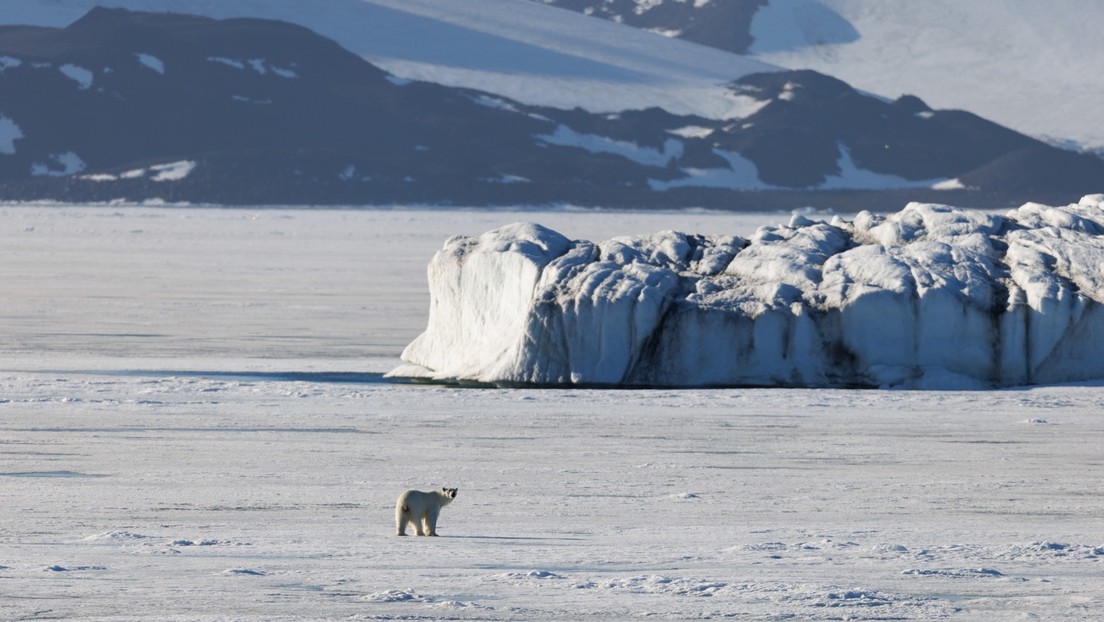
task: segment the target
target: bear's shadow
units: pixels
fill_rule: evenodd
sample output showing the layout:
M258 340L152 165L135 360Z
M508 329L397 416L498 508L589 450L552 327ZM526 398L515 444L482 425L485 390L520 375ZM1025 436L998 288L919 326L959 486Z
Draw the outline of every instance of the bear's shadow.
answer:
M501 536L479 535L454 535L446 536L442 535L441 537L445 537L461 539L505 540L516 541L545 541L549 540L570 541L581 541L586 539L581 537L555 536Z

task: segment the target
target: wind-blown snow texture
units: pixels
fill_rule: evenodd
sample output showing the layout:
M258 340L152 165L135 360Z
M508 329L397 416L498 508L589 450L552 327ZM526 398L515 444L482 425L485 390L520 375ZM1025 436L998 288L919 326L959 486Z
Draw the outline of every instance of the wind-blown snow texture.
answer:
M1092 195L1064 208L1029 203L1002 216L918 202L887 218L862 212L851 221L818 222L796 215L787 226L761 227L750 239L722 235L702 236L669 231L645 237L615 238L604 242L574 241L537 224L514 224L474 237L452 237L428 265L432 303L427 330L408 346L394 375L508 383L695 386L701 385L896 386L931 388L977 388L1104 378L1104 195Z

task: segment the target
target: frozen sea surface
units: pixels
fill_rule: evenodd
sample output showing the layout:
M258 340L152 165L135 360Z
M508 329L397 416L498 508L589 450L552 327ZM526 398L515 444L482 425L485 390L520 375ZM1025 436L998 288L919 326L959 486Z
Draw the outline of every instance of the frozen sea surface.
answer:
M370 211L0 207L0 269L6 292L0 321L0 619L411 619L510 620L735 618L739 619L1094 620L1104 602L1104 494L1100 488L1104 386L1066 386L979 392L799 390L475 390L385 382L382 375L425 324L428 300L424 266L446 236L478 233L515 220L539 221L575 238L600 238L668 229L743 234L787 219L783 215L377 210ZM392 513L399 491L444 485L460 488L457 500L441 512L440 538L396 538Z

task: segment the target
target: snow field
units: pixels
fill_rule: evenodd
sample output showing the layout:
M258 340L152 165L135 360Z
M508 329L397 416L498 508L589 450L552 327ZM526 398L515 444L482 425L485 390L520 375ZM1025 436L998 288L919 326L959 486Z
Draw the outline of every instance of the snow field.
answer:
M428 301L424 266L449 234L476 234L519 219L544 222L572 238L605 238L674 229L750 235L758 225L788 220L784 215L378 210L253 210L24 206L0 208L0 269L10 296L0 313L0 478L5 500L0 527L0 618L109 619L597 619L733 617L755 619L1093 619L1103 602L1098 579L1104 548L1098 468L1104 392L1098 385L967 392L736 390L645 391L481 390L384 382L381 373L397 364L400 349L425 326ZM393 503L400 491L458 486L458 499L442 511L437 539L394 537Z
M4 618L49 609L61 617L276 616L395 618L409 616L491 619L738 615L838 618L840 609L924 619L950 619L1025 611L1077 613L1079 604L1100 604L1092 575L1104 554L1095 514L1101 509L1091 468L1100 438L1100 390L1069 388L992 394L980 409L973 394L752 391L639 392L469 391L432 387L193 377L29 374L3 377L5 435L11 438L0 472L19 515L10 517L3 572L23 598L5 600ZM442 514L440 540L393 537L392 498L412 481L459 486L461 494ZM118 592L130 594L121 611Z
M531 619L796 615L805 619L838 619L842 611L929 620L1031 612L1069 615L1101 604L1094 576L1104 553L1093 464L1102 434L1100 389L1067 387L977 395L827 391L480 391L422 386L186 376L34 373L2 376L5 450L0 463L11 514L6 519L3 618L17 618L48 609L58 617L146 619L252 617ZM408 485L460 487L458 499L442 511L440 539L393 537L393 498Z

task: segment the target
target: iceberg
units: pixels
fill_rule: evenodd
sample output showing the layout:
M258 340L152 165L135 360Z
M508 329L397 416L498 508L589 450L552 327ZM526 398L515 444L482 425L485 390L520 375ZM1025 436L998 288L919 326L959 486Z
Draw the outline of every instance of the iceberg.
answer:
M786 225L760 227L750 238L667 231L643 237L621 237L599 242L572 240L539 224L515 223L475 237L451 237L429 262L430 308L427 328L402 352L403 363L389 375L438 381L532 385L655 387L748 386L970 389L1104 379L1104 193L1059 207L1030 203L1001 215L935 204L912 203L891 216L861 212L851 220L817 221L795 214Z

